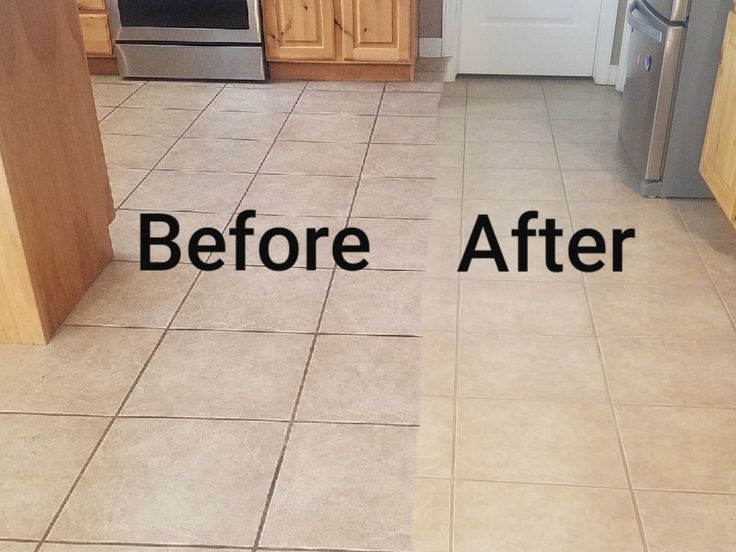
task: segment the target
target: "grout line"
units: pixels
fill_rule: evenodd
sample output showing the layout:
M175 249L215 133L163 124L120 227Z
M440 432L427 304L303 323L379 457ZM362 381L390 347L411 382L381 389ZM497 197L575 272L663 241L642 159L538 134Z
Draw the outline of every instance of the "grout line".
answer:
M609 409L615 429L619 451L628 487L630 497L643 549L643 552L648 552L649 549L641 515L634 490L627 457L615 409L613 404L609 378L605 366L605 362L591 297L587 279L583 276L582 284L586 299L590 321L595 337L597 350L609 405ZM565 205L574 228L573 216L568 195L568 191L563 179L563 189ZM553 136L553 142L561 176L563 176L557 141ZM545 91L543 86L543 95L545 99L545 105L549 116L549 107Z
M277 484L283 466L287 448L295 424L314 352L320 332L330 294L337 272L337 267L334 263L325 293L317 323L302 375L299 388L295 399L289 424L286 431L282 448L276 464L274 473L266 499L254 542L254 552L260 549L266 522ZM363 171L370 147L366 146L360 169L353 193L351 204L345 224L348 225L357 196ZM373 136L385 89L384 83L374 118L370 138Z

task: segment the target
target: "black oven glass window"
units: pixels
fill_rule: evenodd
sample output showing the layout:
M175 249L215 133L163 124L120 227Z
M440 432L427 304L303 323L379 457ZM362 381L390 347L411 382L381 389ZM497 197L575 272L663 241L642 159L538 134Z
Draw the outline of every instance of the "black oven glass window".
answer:
M209 29L230 29L249 30L247 4L246 0L118 0L118 4L122 27L190 28Z

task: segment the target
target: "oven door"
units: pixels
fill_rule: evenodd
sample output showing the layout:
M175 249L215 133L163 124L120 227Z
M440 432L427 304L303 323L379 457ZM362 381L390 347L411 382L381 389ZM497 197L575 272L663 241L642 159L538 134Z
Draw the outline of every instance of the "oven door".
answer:
M260 16L257 0L108 0L113 36L116 42L131 42L193 44L200 43L228 44L261 43L261 33Z

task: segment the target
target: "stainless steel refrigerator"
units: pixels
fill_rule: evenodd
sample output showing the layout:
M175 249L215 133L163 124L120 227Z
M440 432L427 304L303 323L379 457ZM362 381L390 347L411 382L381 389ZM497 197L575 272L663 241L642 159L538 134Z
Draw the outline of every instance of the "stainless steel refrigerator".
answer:
M699 165L728 14L733 0L634 0L628 7L627 20L632 28L620 131L625 150L642 177L641 195L660 197L712 197L699 172Z

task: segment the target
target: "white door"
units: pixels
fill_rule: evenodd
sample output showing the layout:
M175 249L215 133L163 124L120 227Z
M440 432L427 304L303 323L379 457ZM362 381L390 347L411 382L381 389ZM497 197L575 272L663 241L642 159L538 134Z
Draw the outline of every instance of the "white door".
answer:
M459 73L476 74L542 75L559 76L592 76L602 0L460 0L461 10L459 61Z

